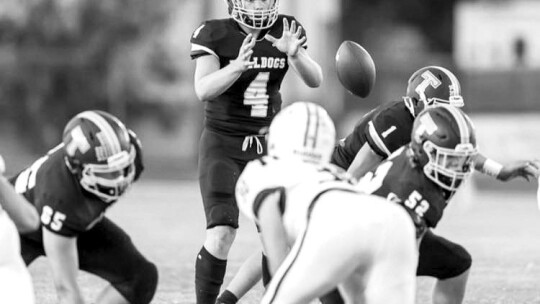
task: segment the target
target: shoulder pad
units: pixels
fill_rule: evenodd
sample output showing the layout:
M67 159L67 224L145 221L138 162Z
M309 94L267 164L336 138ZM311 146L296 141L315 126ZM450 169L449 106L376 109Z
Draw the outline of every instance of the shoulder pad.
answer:
M191 50L190 54L193 59L197 58L201 56L210 54L211 55L218 56L216 50L219 45L224 37L226 37L228 32L229 32L228 19L221 19L217 20L210 20L206 21L199 26L193 33L190 40L191 44Z

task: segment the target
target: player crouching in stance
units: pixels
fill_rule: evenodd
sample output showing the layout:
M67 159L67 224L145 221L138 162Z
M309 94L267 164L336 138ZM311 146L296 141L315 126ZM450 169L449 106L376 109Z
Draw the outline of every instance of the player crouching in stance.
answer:
M26 264L30 264L39 256L46 255L50 264L59 302L73 304L84 303L77 280L78 269L83 270L101 277L109 283L93 303L120 303L145 304L150 303L156 289L158 275L156 266L144 258L124 231L104 215L107 209L119 199L139 176L143 169L141 146L135 134L127 129L116 117L101 111L84 111L69 121L64 130L62 143L50 151L12 179L16 190L24 195L34 206L40 215L41 221L41 228L35 233L21 235L21 253Z
M34 292L30 275L20 255L20 244L18 232L27 233L38 229L39 225L39 217L34 207L20 195L16 193L13 187L3 175L5 167L2 156L0 156L0 242L1 246L0 255L0 303L34 304Z
M273 276L261 303L308 303L338 286L347 303L362 303L401 304L414 303L415 293L415 272L418 258L413 224L404 209L380 197L364 194L355 188L344 171L329 163L335 140L335 129L332 121L324 109L312 103L298 102L286 108L275 117L269 129L268 146L268 156L248 163L237 184L236 197L240 210L250 218L255 220L260 229L263 246L268 258L269 270Z

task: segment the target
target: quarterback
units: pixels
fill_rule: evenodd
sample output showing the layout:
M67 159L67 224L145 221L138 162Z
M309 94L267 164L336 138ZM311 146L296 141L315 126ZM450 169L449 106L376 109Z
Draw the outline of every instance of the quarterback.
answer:
M417 260L417 252L413 225L404 209L378 196L367 195L355 189L348 176L343 170L329 163L335 139L335 129L332 121L324 109L312 103L298 102L286 108L276 116L269 129L268 146L268 156L249 163L239 179L236 189L237 201L242 212L258 223L272 278L261 303L309 303L337 286L348 303L389 304L413 304L415 297L415 271Z
M239 212L235 201L234 190L237 179L247 162L266 154L265 137L261 134L281 108L282 102L280 88L284 77L290 66L308 87L318 87L322 80L322 68L308 55L306 33L295 17L278 14L279 0L226 0L230 18L204 21L191 35L191 58L196 60L194 80L195 93L205 106L205 121L199 147L199 182L206 218L206 238L197 256L195 264L195 289L198 304L214 304L224 278L228 253L236 234Z
M63 142L11 179L16 191L24 195L33 205L40 215L41 227L35 233L21 234L21 253L27 265L40 256L46 256L50 265L59 303L68 303L73 304L84 303L77 280L78 269L97 275L109 283L92 303L118 303L145 304L150 303L156 289L158 273L155 265L147 260L137 249L126 232L105 216L105 212L119 199L139 176L143 169L141 145L134 133L130 131L115 117L103 111L85 111L77 115L68 122L63 133Z

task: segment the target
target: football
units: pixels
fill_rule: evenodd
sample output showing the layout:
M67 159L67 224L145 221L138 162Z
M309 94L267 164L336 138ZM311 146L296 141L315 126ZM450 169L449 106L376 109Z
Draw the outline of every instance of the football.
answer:
M357 43L346 39L340 46L336 54L335 62L337 74L340 81L345 88L354 95L364 98L369 95L374 85L376 77L376 70L374 62L370 54L361 46Z

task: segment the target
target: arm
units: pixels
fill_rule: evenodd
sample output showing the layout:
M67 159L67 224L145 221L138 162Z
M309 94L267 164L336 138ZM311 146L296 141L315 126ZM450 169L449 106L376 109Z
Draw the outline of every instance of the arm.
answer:
M371 169L376 165L380 163L384 158L372 150L368 143L364 143L364 144L358 152L355 157L348 169L347 172L351 174L354 178L359 179L367 173Z
M304 48L300 48L295 56L288 56L288 60L290 64L303 81L307 85L312 88L319 87L323 79L323 75L322 70L319 64L312 59Z
M59 303L64 304L80 304L84 303L77 281L77 276L79 267L79 263L76 237L65 237L54 233L43 227L43 242L46 255L50 264L57 293Z
M0 204L14 222L19 232L24 233L33 231L39 228L39 217L36 210L24 197L17 193L13 187L3 175L0 175Z
M196 61L196 67L194 79L195 92L200 101L204 101L211 100L220 95L233 85L243 72L247 70L253 64L250 60L256 40L251 34L246 36L240 49L238 57L226 66L220 69L219 59L215 56L209 55L199 57Z
M513 179L517 177L521 177L529 181L529 179L534 177L538 177L539 173L539 166L538 162L532 161L518 161L503 165L495 161L490 159L479 153L478 153L474 161L475 170L494 177L502 181L507 181Z
M260 228L264 250L268 259L269 269L273 276L286 256L288 252L287 236L281 220L281 212L279 209L280 192L275 192L265 197L259 208L258 213L257 222Z

